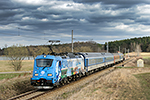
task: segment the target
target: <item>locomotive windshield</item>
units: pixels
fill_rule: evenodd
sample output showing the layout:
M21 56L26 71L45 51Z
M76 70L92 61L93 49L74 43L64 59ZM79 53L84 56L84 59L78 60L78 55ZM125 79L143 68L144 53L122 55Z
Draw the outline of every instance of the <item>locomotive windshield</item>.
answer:
M52 65L53 59L37 59L36 62L37 66L40 67L51 67Z

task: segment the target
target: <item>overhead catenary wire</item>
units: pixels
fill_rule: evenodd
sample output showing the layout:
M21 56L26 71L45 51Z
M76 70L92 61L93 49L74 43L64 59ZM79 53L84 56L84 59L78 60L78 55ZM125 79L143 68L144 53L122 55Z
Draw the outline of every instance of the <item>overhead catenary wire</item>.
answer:
M17 32L16 33L0 33L0 34L11 35L11 36L16 36L16 37L18 36L18 37L24 37L24 38L32 38L32 39L45 40L48 41L50 38L46 38L46 35L48 37L50 36L50 34L44 32L42 33L37 32L37 30L32 30L33 29L21 28L21 27L13 27L13 28L17 28ZM30 32L34 32L34 33L36 32L36 34L33 36L30 34L30 35L23 35L19 33L23 33L18 30L21 30L21 31L30 31ZM79 41L78 40L91 40L92 41L93 39L73 38L73 40ZM43 38L40 37L37 37L37 34L41 34ZM59 39L61 44L63 40L62 39ZM63 37L63 36L60 36L60 37ZM68 39L69 37L67 37ZM24 33L24 32L23 32ZM43 35L42 34L43 34ZM51 37L52 38L52 37ZM58 37L57 38L58 38Z
M19 34L15 34L7 33L0 33L1 34L9 35L14 36L22 37L29 38L39 39L44 40L50 40L45 38L46 37L42 38L36 37L23 35Z
M40 40L38 39L48 41L50 39L44 38L46 37L42 38L30 36L21 35L19 34L20 35L16 34L6 33L0 33L1 34L9 35L19 37L29 38L36 39ZM59 40L55 40L55 41L59 41L61 43L63 42ZM47 42L46 42L42 45L47 45Z

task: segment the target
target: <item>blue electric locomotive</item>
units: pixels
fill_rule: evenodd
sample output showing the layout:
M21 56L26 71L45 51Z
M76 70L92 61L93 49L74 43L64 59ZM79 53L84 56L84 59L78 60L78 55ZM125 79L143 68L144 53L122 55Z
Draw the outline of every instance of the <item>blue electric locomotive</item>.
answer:
M45 55L45 54L37 56L34 61L33 75L31 79L31 86L32 84L35 88L42 89L47 89L51 88L60 84L69 83L70 80L75 79L89 73L90 72L102 67L102 68L107 67L116 63L123 61L123 54L113 53L115 54L109 53L63 53L65 54Z
M61 83L64 83L64 81L67 81L68 77L78 74L82 72L83 74L84 70L84 59L81 55L70 53L67 54L62 56L46 55L45 54L43 55L38 56L35 58L33 72L33 77L31 79L31 84L35 86L35 87L40 89L43 88L50 88Z

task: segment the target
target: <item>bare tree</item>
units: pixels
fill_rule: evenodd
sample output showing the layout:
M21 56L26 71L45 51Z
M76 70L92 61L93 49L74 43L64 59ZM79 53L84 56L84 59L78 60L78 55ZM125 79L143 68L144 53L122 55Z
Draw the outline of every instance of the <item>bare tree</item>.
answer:
M137 52L137 56L139 56L141 51L141 47L140 44L137 44L136 47L135 52Z
M48 54L50 51L48 47L45 47L39 46L37 47L28 47L29 55L30 55L35 59L36 56L39 55L44 54L42 53Z
M22 66L22 62L24 59L28 54L27 48L23 46L19 45L13 45L12 47L8 47L5 51L5 55L6 55L10 62L10 66L11 64L12 66L13 67L15 71L17 71L21 70Z

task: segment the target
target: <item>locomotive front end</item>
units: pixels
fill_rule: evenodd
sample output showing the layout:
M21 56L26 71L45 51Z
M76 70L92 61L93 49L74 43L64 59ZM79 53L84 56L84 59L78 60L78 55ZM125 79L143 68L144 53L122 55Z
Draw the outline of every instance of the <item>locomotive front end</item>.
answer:
M31 86L32 84L35 88L42 89L48 89L52 88L54 83L55 83L56 79L55 81L55 76L54 72L55 64L56 60L55 62L55 57L51 55L41 55L37 57L36 58L34 62L33 75L31 79Z

